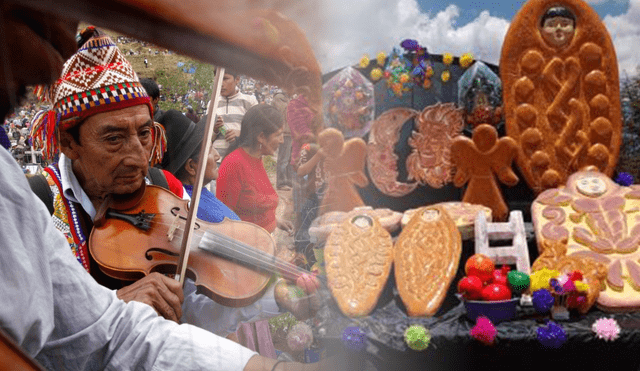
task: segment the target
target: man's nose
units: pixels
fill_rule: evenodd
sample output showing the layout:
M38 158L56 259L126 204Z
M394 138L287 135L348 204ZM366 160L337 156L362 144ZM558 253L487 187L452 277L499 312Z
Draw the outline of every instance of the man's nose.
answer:
M150 155L150 146L143 143L137 134L130 136L124 149L125 160L125 164L130 165L143 165L147 163Z

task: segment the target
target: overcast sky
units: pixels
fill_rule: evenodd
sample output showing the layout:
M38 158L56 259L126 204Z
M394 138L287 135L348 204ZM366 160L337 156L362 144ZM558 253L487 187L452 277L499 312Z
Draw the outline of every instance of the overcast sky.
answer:
M433 0L319 0L315 10L299 9L288 15L296 20L305 31L314 49L324 73L349 65L356 64L365 52L372 58L379 51L389 52L405 38L416 39L431 52L435 54L450 52L457 56L471 51L477 59L498 64L503 40L512 19L526 1L514 0L483 1L471 0L438 1ZM615 45L621 76L625 71L630 75L636 74L640 42L640 0L587 0L604 21Z

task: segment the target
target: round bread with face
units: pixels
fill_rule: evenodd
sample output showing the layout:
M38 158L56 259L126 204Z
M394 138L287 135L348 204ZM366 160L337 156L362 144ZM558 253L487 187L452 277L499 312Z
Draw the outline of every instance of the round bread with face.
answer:
M540 0L527 2L514 18L505 38L500 63L500 71L503 84L504 106L507 134L517 141L519 147L516 162L528 185L537 193L560 186L566 182L568 176L590 165L611 177L618 159L622 136L622 118L620 106L618 67L615 50L608 32L596 12L583 0Z

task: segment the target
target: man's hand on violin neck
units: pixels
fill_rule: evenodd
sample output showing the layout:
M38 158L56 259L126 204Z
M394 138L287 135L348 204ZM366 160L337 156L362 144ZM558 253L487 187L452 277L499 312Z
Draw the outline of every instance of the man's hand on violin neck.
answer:
M141 302L152 306L156 311L160 315L167 319L178 322L181 317L182 313L181 305L184 300L184 297L181 284L175 280L158 273L154 272L135 282L117 291L117 297L126 302L133 301Z

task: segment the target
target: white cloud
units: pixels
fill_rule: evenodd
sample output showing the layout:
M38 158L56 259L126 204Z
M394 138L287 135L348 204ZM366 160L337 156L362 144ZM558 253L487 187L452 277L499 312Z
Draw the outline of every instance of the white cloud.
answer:
M461 10L456 5L451 5L444 10L434 15L422 11L415 0L363 0L356 2L344 0L317 0L315 8L320 13L306 12L287 13L300 24L312 44L323 71L327 72L348 65L357 63L366 52L371 58L380 51L388 52L406 38L416 39L431 52L438 54L448 51L457 55L471 51L477 58L496 64L499 59L501 44L509 24L506 20L491 16L488 11L484 11L473 21L460 27L455 26Z
M286 13L296 21L306 33L324 73L349 65L356 64L365 52L372 58L380 51L388 52L406 38L416 39L431 52L437 54L448 52L458 55L468 52L472 52L477 59L496 64L499 60L503 41L511 21L493 16L487 11L482 11L476 19L464 25L456 24L462 10L457 5L449 5L446 9L435 14L422 12L416 0L360 0L356 2L347 0L315 0L309 8L309 1L304 8L295 7ZM628 13L616 17L606 16L604 22L612 37L616 49L621 71L626 69L628 73L635 73L637 47L640 43L640 0L631 0ZM590 0L591 3L622 0Z
M637 49L640 44L640 22L637 21L640 19L640 0L631 0L629 6L628 13L617 16L605 16L603 21L608 30L611 35L616 50L621 76L624 70L630 75L634 75L637 73L636 68L640 63Z

